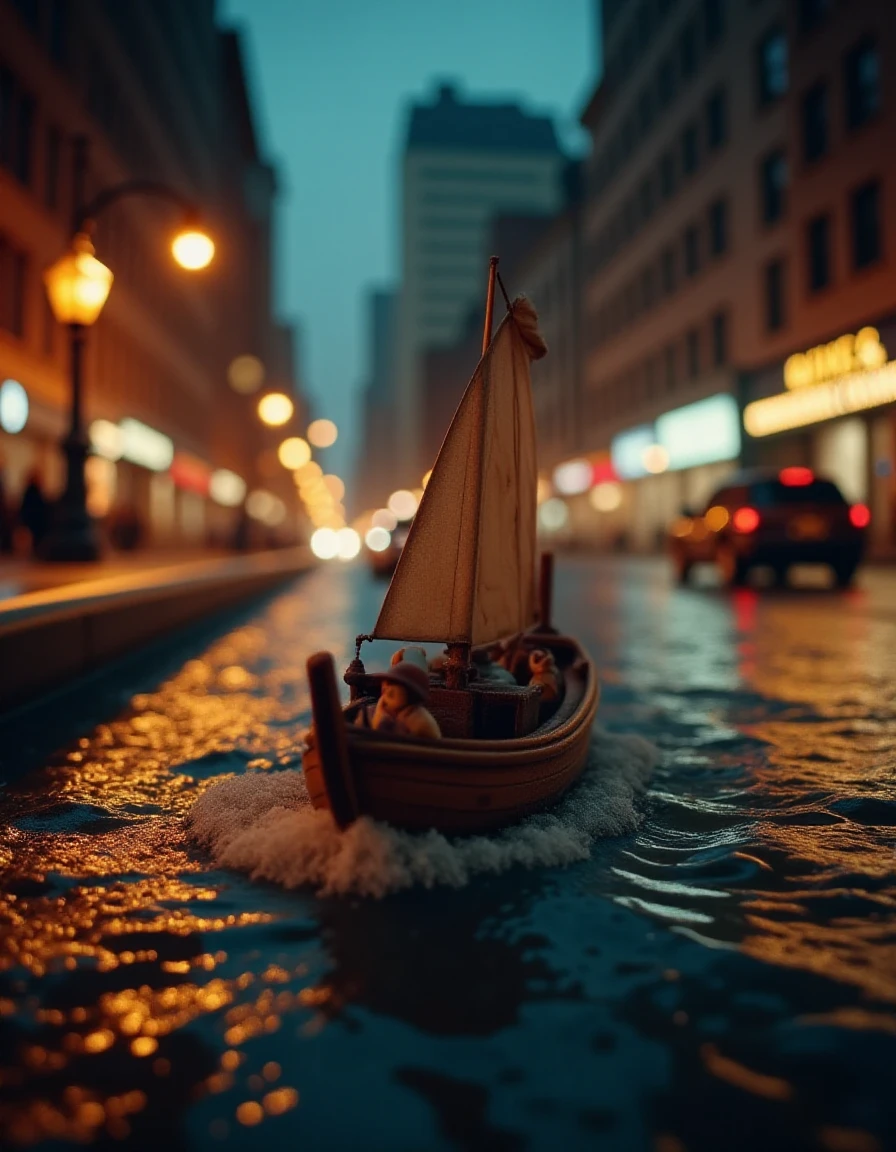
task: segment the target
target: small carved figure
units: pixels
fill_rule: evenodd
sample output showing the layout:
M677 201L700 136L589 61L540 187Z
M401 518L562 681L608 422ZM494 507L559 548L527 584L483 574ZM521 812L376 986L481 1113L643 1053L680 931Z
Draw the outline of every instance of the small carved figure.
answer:
M529 654L530 685L538 685L541 689L541 703L549 703L554 701L560 696L560 674L553 656L548 650L535 648Z
M405 660L392 665L384 677L380 695L370 721L371 727L379 730L425 738L438 739L441 733L438 723L426 707L429 700L430 691L428 671L412 661Z
M426 653L422 647L414 646L409 646L397 650L393 655L390 662L393 667L402 661L415 664L422 668L424 671L428 671L428 665Z

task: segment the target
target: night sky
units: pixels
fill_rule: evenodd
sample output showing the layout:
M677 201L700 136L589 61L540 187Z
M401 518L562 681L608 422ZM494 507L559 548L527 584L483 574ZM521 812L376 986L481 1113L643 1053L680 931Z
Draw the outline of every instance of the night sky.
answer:
M363 294L367 287L392 281L398 273L398 172L409 99L430 99L438 80L457 79L462 97L480 99L517 98L532 112L553 115L565 145L581 152L584 135L576 122L597 75L597 33L589 0L404 0L220 0L221 20L241 25L247 33L246 53L263 149L279 166L282 188L277 278L279 308L284 317L301 323L301 365L318 414L331 417L348 432L328 454L327 468L345 472L353 458L352 393L365 382Z

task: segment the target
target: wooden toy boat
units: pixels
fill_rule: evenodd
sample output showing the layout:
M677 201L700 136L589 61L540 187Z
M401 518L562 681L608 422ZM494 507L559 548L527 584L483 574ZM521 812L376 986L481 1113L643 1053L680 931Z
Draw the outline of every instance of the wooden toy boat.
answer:
M511 306L491 340L491 321L497 260L491 259L483 355L461 401L438 456L372 634L358 638L357 655L344 676L352 694L349 705L341 705L332 655L318 652L307 660L314 722L302 760L309 794L315 807L329 808L342 828L364 814L405 828L470 833L506 824L549 806L578 778L586 762L599 693L594 665L575 640L557 633L550 623L551 557L543 556L536 606L535 556L537 467L529 363L546 353L532 305L520 297ZM360 659L361 641L373 638L447 645L444 667L431 675L428 707L441 729L441 739L415 738L356 724L376 702L386 673L367 673ZM559 676L560 692L546 704L540 685L529 681L529 656L535 648L551 653ZM514 675L492 676L494 656Z

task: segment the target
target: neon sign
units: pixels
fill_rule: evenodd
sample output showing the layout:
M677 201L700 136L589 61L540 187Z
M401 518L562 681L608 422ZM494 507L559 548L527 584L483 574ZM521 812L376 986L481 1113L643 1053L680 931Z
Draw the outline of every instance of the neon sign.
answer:
M790 356L784 364L784 381L787 389L796 389L834 379L856 371L878 369L887 362L888 356L886 349L881 342L878 330L872 327L865 327L855 334L845 334L830 342Z

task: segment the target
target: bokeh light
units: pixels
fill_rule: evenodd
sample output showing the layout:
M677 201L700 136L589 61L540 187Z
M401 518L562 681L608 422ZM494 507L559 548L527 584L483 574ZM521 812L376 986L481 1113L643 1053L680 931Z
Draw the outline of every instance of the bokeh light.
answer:
M408 490L397 490L390 495L388 502L388 508L398 520L410 520L416 512L418 505L418 500L414 493Z
M336 557L339 550L339 540L337 531L330 527L320 527L311 535L310 544L312 551L317 558L327 560Z
M278 457L281 464L288 469L297 470L311 461L311 450L306 440L300 437L289 437L280 444L278 451Z
M397 527L397 518L393 512L385 507L374 511L371 518L371 522L372 526L385 528L390 533Z
M346 561L353 559L359 554L361 547L361 539L358 533L352 527L343 527L338 530L337 535L338 545L337 554L340 559Z
M345 492L345 485L341 478L334 474L323 475L323 483L332 496L335 501L341 501Z
M385 527L375 526L370 528L365 537L365 543L370 550L377 553L385 551L388 548L391 541L391 534Z
M262 361L256 356L248 354L238 356L230 363L227 373L228 382L233 390L241 394L253 394L262 386L265 376L265 370Z
M566 503L561 499L555 497L547 500L538 508L538 519L541 526L548 531L555 531L561 529L567 524L569 515Z
M258 414L263 423L270 426L279 426L286 423L292 416L294 411L293 401L284 393L273 392L262 397L258 405Z
M307 429L307 439L314 447L321 448L329 447L336 441L338 434L338 429L333 421L326 419L319 419L312 422Z
M618 509L622 502L622 489L620 484L614 481L606 481L596 485L589 493L589 502L594 509L601 512L609 512Z
M214 257L215 247L211 238L205 233L196 229L187 229L178 233L173 239L171 249L175 260L183 268L189 270L199 270L208 266Z

